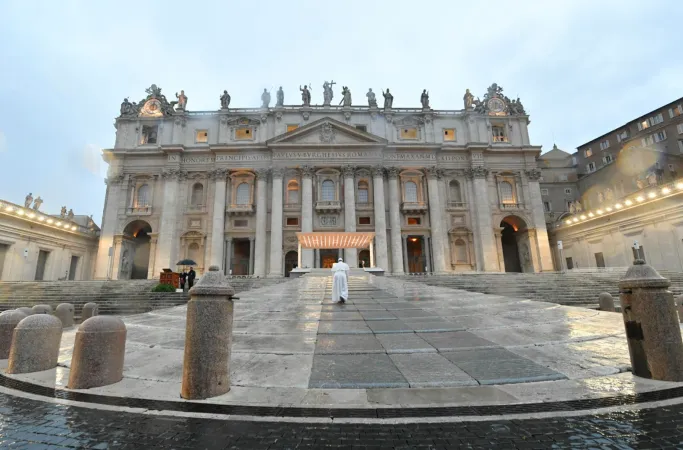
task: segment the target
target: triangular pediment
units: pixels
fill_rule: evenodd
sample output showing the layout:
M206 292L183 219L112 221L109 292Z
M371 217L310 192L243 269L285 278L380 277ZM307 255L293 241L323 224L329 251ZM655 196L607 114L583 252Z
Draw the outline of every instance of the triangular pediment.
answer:
M286 146L291 144L302 145L315 145L319 146L330 145L341 145L348 146L357 145L361 146L374 145L383 145L387 143L386 139L380 137L330 118L323 118L289 132L282 134L271 139L266 143L270 146L276 146L281 145Z

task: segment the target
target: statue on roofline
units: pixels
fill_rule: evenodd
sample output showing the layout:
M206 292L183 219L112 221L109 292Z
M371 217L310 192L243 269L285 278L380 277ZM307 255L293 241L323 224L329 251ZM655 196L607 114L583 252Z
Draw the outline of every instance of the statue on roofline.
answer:
M32 202L33 202L33 198L32 193L29 193L25 198L25 207L28 208L29 208Z

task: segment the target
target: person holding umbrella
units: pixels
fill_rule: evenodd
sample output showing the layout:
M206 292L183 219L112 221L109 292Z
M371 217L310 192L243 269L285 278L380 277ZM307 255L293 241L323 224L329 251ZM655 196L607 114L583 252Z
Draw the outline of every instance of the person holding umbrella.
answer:
M187 272L188 288L190 289L193 287L194 281L196 277L196 274L192 267L190 267L190 269L188 273Z

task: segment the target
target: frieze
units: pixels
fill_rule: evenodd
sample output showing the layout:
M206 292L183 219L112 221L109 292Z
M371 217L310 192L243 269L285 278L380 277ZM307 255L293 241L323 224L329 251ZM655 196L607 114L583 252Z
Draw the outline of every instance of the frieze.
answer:
M448 162L466 162L469 160L468 159L467 155L439 155L438 158L439 161Z
M225 155L216 155L215 157L207 155L203 156L181 156L177 154L168 154L168 162L181 162L185 164L201 164L217 162L251 161L269 161L270 159L269 155L265 154L247 154Z
M304 160L317 159L325 159L323 160L336 159L365 158L377 157L377 153L373 152L363 151L330 152L314 151L289 151L287 152L282 152L274 153L272 157L273 160L279 160L300 159Z
M433 154L429 153L396 153L394 154L388 154L384 155L384 160L395 161L435 161L437 157Z

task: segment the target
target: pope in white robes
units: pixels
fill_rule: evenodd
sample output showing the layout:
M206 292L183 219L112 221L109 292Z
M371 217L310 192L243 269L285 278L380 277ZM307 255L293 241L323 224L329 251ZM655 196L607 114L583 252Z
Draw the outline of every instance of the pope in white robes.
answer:
M348 298L348 273L350 268L347 264L343 262L342 258L339 258L338 262L333 264L331 269L333 273L332 300L335 302L344 303Z

